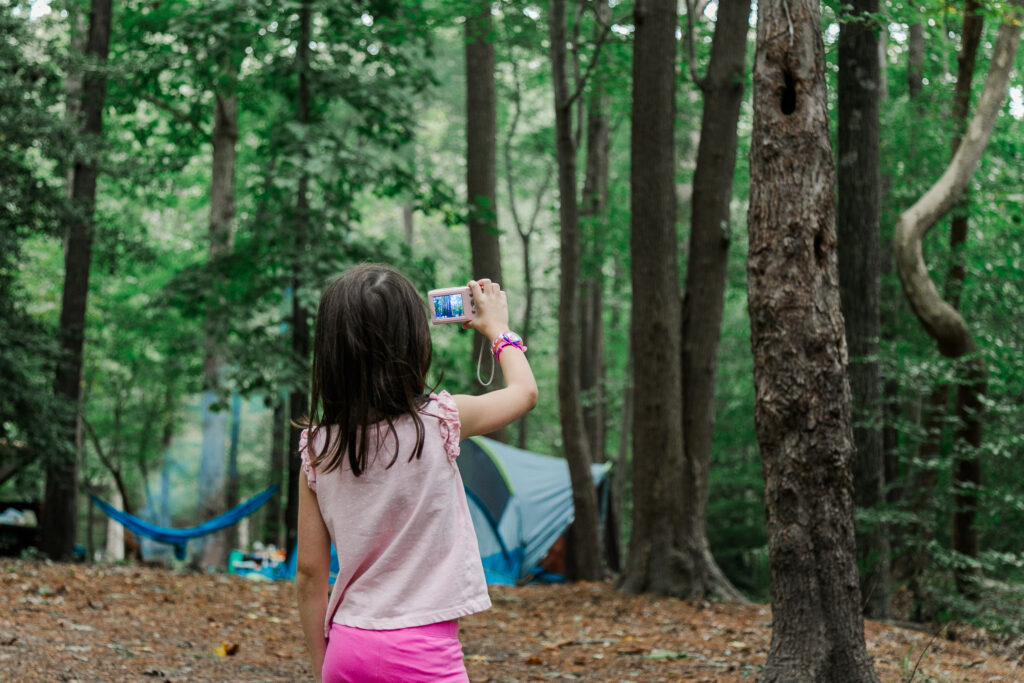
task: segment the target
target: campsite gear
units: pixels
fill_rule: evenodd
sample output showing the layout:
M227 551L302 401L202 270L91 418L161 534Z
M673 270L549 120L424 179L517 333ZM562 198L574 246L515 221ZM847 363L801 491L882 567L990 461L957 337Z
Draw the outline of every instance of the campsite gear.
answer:
M176 559L183 561L186 557L188 540L209 534L234 524L259 508L278 490L279 486L275 484L232 509L197 526L179 529L163 527L150 523L116 508L94 496L90 497L93 503L109 516L133 533L173 546Z
M0 510L5 510L0 520L0 556L18 556L28 547L38 546L40 530L38 523L40 508L39 503L23 501L0 501Z
M565 580L562 576L548 574L540 565L551 548L567 529L574 517L571 483L567 460L522 450L484 437L472 437L461 442L461 453L457 460L465 487L486 577L488 583L510 585L527 582L534 578L551 581ZM599 494L602 519L607 519L611 464L592 464L591 472Z

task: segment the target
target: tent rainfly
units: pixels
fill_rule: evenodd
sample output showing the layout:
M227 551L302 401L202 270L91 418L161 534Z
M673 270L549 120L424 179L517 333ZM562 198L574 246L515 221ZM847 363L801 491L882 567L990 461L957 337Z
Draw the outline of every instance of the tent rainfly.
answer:
M573 522L574 512L568 463L564 459L532 453L483 437L473 437L463 440L457 463L462 477L488 583L511 585L528 581L530 577L545 575L539 565L551 547ZM592 475L601 495L602 517L606 517L610 463L592 465Z

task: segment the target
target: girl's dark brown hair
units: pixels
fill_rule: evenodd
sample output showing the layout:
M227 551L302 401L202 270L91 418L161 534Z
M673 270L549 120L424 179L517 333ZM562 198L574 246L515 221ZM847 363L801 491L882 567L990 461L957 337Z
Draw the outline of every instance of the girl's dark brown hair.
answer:
M367 469L370 457L369 442L378 436L370 426L386 421L387 432L377 440L382 447L388 435L394 436L394 455L386 467L392 467L400 451L394 421L405 415L412 416L418 436L411 460L422 455L424 431L420 410L429 399L425 378L433 356L426 305L410 281L392 268L378 264L364 264L348 270L328 287L322 296L316 319L307 442L311 448L318 430L329 426L327 442L322 453L310 452L314 466L324 464L323 471L330 471L340 466L346 454L353 474L357 477Z

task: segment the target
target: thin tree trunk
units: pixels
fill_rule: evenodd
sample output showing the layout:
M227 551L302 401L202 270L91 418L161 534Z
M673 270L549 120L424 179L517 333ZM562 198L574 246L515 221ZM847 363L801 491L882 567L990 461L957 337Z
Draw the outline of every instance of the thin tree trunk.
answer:
M923 240L930 229L959 201L979 163L1006 95L1009 77L1020 40L1021 0L1015 0L1009 17L1000 27L989 70L979 102L965 134L945 172L918 201L900 216L894 239L894 254L904 292L912 309L926 331L935 340L941 355L958 360L957 415L960 421L957 436L963 455L954 467L956 515L954 522L954 543L966 554L977 552L977 539L973 524L976 502L973 494L959 480L980 480L980 466L976 458L982 435L980 418L986 381L986 371L983 359L976 355L978 348L962 316L956 308L942 298L930 276L923 257ZM966 591L971 581L970 572L957 571L958 588Z
M287 455L291 450L286 444L286 410L287 395L281 395L275 403L273 409L273 421L271 433L270 466L270 483L280 483L285 472ZM263 537L266 542L272 543L280 547L287 547L283 532L281 495L274 495L266 502L266 512Z
M908 91L911 101L919 101L921 92L923 88L924 58L925 49L923 25L919 17L917 20L910 24L909 30L908 47L907 78Z
M219 265L232 249L235 207L234 196L234 174L238 133L236 96L216 93L210 199L211 209L209 228L210 245L209 253L214 279L212 301L207 311L204 366L203 417L200 475L198 484L199 502L198 523L216 516L225 510L224 485L225 454L224 449L227 427L227 410L211 410L223 393L222 378L223 353L221 340L226 324L223 295L220 290L228 284L222 280ZM204 567L221 567L226 565L228 554L227 531L219 531L207 537L202 547L200 564Z
M710 463L715 421L715 389L730 240L730 211L737 147L737 125L742 98L750 2L723 3L718 11L707 76L700 81L704 101L691 204L691 225L685 293L682 308L682 393L684 452L682 530L687 597L697 599L713 595L730 599L743 599L714 561L707 538L706 517Z
M955 433L953 476L954 500L951 541L953 550L967 557L976 558L979 550L978 533L974 526L978 500L973 492L981 483L980 447L982 436L980 386L984 386L984 367L972 362L957 365L958 375L955 408L959 426ZM951 150L954 155L961 144L970 106L974 70L983 27L980 0L965 0L961 48L958 57L958 69L952 115L955 131ZM950 236L950 264L945 283L945 297L955 309L959 309L964 281L966 277L964 248L968 233L969 191L966 187L952 214ZM976 592L971 580L978 572L958 566L955 572L958 589L963 595Z
M849 468L854 451L843 320L840 304L836 248L833 157L829 138L824 53L818 3L810 0L770 0L758 4L757 47L754 70L754 121L750 158L751 192L749 212L748 297L756 395L755 422L763 463L772 588L772 637L762 681L796 683L880 681L867 654L855 558L853 484Z
M46 476L40 538L41 550L54 560L64 560L72 557L78 522L78 456L81 438L80 407L84 336L94 225L94 212L98 171L96 159L89 157L75 160L70 197L77 210L69 222L65 243L65 279L63 288L59 335L63 355L55 373L54 394L69 405L66 414L60 416L64 442L55 446L46 462ZM102 131L102 118L106 88L105 66L108 54L111 24L111 0L91 0L89 35L84 55L92 62L82 79L81 104L81 132L84 139L98 139Z
M583 280L580 299L582 317L580 333L582 342L580 388L583 399L583 410L584 432L594 463L602 463L606 461L605 430L606 411L603 306L603 274L597 269ZM600 249L600 245L589 241L587 250L595 263Z
M231 397L231 421L229 435L229 445L227 465L227 477L225 491L225 505L227 509L232 509L240 503L240 486L238 466L238 456L241 420L241 397L236 391ZM232 525L225 529L226 544L228 551L239 547L238 525Z
M513 222L522 244L522 261L524 277L524 306L520 332L524 345L528 347L532 324L533 302L535 291L531 253L532 237L535 231L543 200L547 193L554 171L554 165L548 165L543 179L536 189L532 211L529 220L525 222L521 219L516 200L516 180L512 156L512 143L516 134L521 114L521 87L516 60L513 54L511 61L513 75L512 118L505 141L503 151L504 155L506 186L509 199L509 207ZM517 446L526 450L529 430L529 413L518 420L517 431Z
M586 162L580 214L585 234L586 252L582 266L583 278L581 290L582 324L581 329L582 347L580 389L586 400L583 408L584 432L588 439L591 456L595 463L605 462L605 374L603 308L603 290L604 230L608 197L610 130L607 112L608 100L602 79L594 76L586 109ZM607 0L598 0L593 8L603 24L610 20L610 10ZM594 26L595 43L600 40L601 26Z
M415 234L414 213L414 208L412 204L406 203L401 206L402 213L403 233L406 245L412 248Z
M473 2L465 22L466 111L467 117L466 179L469 229L473 278L488 278L499 283L503 282L500 255L496 194L496 105L495 60L491 3L485 0ZM472 362L476 363L487 343L482 335L473 335ZM499 367L495 367L496 379L489 387L480 387L481 392L502 386ZM504 441L505 429L487 435Z
M621 548L621 540L626 519L623 508L632 495L630 485L632 480L631 436L633 432L634 402L634 393L632 379L634 375L634 362L631 342L627 342L627 357L624 377L626 382L623 392L618 441L613 472L613 490L612 499L614 519L618 521L618 526L614 529L616 546Z
M854 500L858 508L873 510L884 502L885 468L882 435L880 370L878 360L880 324L880 214L881 202L879 101L880 94L877 27L873 18L878 11L878 0L854 0L840 27L838 50L838 166L837 177L838 211L836 220L841 301L850 360L848 370L853 407L855 456L853 460ZM866 615L877 618L889 617L890 576L888 531L884 524L872 524L858 531L857 542L860 584Z
M641 0L636 4L634 18L633 101L631 156L631 215L630 238L633 308L630 336L634 357L633 490L633 528L622 588L629 592L649 592L678 596L687 594L678 524L682 514L681 491L683 441L682 426L681 354L676 215L674 133L677 3L673 0Z
M602 558L599 534L599 518L596 492L590 468L592 462L588 441L584 432L582 407L580 400L580 354L581 350L579 288L580 272L580 235L576 180L576 149L572 128L572 106L566 70L566 0L554 0L550 6L549 24L555 111L555 127L558 171L560 234L560 286L559 309L558 372L559 409L564 453L569 466L575 513L572 553L578 573L576 578L584 580L600 580L603 576Z
M308 186L309 178L303 169L300 174L296 197L296 208L294 220L293 242L296 255L292 280L291 303L291 350L301 369L300 376L306 378L310 349L310 336L308 313L302 304L300 289L304 283L302 275L305 271L306 249L310 239ZM297 454L300 429L299 424L308 414L310 410L305 378L300 388L293 389L289 395L290 424L288 450L288 496L285 514L286 552L290 554L297 544L298 502L298 489L300 478L300 459ZM310 59L309 44L311 39L312 23L311 0L303 0L300 12L300 30L299 43L296 55L296 66L298 73L298 90L296 120L302 128L310 124L310 86L309 81ZM303 147L302 156L307 153Z

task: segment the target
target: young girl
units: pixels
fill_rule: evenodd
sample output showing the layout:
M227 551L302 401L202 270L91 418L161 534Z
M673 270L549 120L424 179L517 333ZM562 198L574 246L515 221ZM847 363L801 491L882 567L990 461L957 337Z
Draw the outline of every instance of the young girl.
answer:
M506 296L498 284L485 279L469 282L478 316L464 325L492 339L492 348L508 386L480 396L429 393L425 382L432 355L427 306L413 285L401 274L383 265L363 265L347 271L326 290L320 303L315 332L309 426L301 434L299 446L305 476L299 487L297 582L299 612L315 674L325 682L422 681L467 681L456 619L489 608L490 602L462 481L456 465L460 439L498 430L530 411L536 403L537 387L520 338L509 331ZM332 540L341 566L328 600L328 575Z

